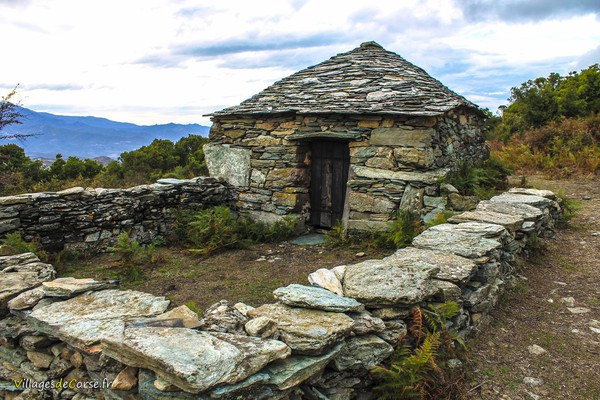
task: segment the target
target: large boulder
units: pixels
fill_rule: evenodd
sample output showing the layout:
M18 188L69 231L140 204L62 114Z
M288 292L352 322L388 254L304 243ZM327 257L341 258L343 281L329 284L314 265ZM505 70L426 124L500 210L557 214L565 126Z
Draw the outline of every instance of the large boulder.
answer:
M31 326L50 336L57 337L75 346L92 351L91 347L97 344L103 339L120 334L127 320L138 318L153 317L166 311L170 301L149 294L135 291L122 291L113 289L94 292L87 292L71 299L53 303L35 310L26 318Z
M351 333L354 323L353 319L342 313L328 312L319 310L299 308L293 308L283 304L267 304L247 312L251 318L265 316L275 321L282 340L291 347L294 352L300 354L322 354L341 341Z
M437 292L437 288L431 284L431 279L440 269L435 266L425 266L415 267L398 263L393 259L385 259L383 260L369 260L356 264L347 266L343 283L345 296L354 298L371 307L378 307L390 305L411 304L417 303L432 296Z
M497 225L474 223L464 223L460 224L443 224L431 227L413 239L412 245L418 248L434 250L451 253L468 258L477 258L486 257L493 253L499 251L503 244L496 238L499 234L498 229L502 230L506 232L502 226Z
M453 282L466 282L475 273L477 266L472 260L450 253L412 247L408 247L399 250L384 259L392 262L396 265L405 267L409 266L415 268L423 268L427 270L436 267L440 269L432 276L437 279Z
M271 362L278 359L286 358L290 353L290 348L278 340L267 340L232 334L203 332L191 329L182 328L147 327L145 328L127 328L110 337L103 338L102 345L104 353L122 362L127 365L151 369L162 379L188 392L198 393L219 385L237 383L249 377L262 369Z

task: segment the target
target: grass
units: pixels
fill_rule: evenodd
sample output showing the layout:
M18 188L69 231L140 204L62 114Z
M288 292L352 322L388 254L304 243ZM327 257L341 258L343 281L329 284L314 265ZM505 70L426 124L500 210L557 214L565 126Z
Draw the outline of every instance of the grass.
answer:
M101 280L120 279L122 288L147 292L160 296L165 296L178 305L194 302L198 310L203 310L222 299L226 299L233 303L240 301L256 306L273 301L272 290L293 283L307 283L307 275L319 268L327 268L360 261L356 253L362 251L366 252L369 258L380 258L390 253L363 247L354 247L333 249L320 246L298 246L285 242L280 244L255 244L243 249L230 249L207 256L199 256L183 248L171 247L159 247L156 251L163 261L153 264L145 263L138 265L133 269L123 264L118 254L102 254L91 258L70 260L55 264L59 276L89 277ZM264 257L265 261L256 261Z

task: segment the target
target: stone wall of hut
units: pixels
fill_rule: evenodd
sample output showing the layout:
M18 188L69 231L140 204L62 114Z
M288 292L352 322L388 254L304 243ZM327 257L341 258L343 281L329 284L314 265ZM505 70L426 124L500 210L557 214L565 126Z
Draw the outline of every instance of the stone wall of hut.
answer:
M351 228L364 229L376 226L389 219L391 213L401 206L410 206L425 215L440 206L441 199L433 199L441 196L439 181L458 160L483 160L489 155L481 132L482 122L478 114L466 109L457 109L440 116L420 117L369 115L293 115L246 117L215 117L210 136L212 143L206 146L205 151L211 176L222 177L236 188L238 195L238 206L256 218L274 220L283 215L295 214L306 218L309 213L310 161L310 135L338 135L349 142L351 168L347 201L349 208L349 223Z

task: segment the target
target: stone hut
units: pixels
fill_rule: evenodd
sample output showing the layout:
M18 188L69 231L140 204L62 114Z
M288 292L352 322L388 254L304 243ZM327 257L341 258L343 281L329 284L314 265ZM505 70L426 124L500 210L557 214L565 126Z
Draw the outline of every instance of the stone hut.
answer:
M239 210L263 221L273 221L285 215L297 215L312 226L328 228L340 220L352 230L365 230L381 227L399 207L411 207L426 216L442 210L446 199L441 196L439 183L458 160L483 160L488 154L482 133L483 115L477 106L451 90L419 68L374 42L365 42L355 49L298 72L277 82L239 105L212 113L211 143L205 146L206 159L211 176L223 178L237 189Z

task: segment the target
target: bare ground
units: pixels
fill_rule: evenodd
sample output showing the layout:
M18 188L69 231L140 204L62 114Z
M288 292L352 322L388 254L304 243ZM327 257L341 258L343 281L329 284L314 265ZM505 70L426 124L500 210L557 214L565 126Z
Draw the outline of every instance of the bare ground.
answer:
M254 245L244 249L229 250L206 257L200 257L180 248L160 248L158 255L161 261L132 268L123 265L116 254L105 254L89 259L56 264L59 276L68 276L92 278L100 280L122 279L121 288L138 290L166 297L176 305L192 302L202 310L224 298L232 303L240 301L256 306L273 301L272 290L293 283L308 283L306 275L320 268L331 268L338 265L357 262L365 258L379 258L385 255L381 250L371 250L356 246L351 248L333 249L320 245L304 246L284 242L280 244L266 244ZM361 252L366 253L361 258L355 255Z
M469 399L574 399L589 400L600 399L600 306L600 181L552 181L530 178L529 183L534 187L563 191L568 198L578 200L581 208L567 225L558 231L555 238L546 241L538 253L524 262L520 272L524 277L506 294L492 314L492 322L474 339L469 341L468 368ZM574 307L584 308L584 313L577 314L570 311L562 298L573 297L575 301ZM532 355L527 346L538 345L547 351L543 355Z

